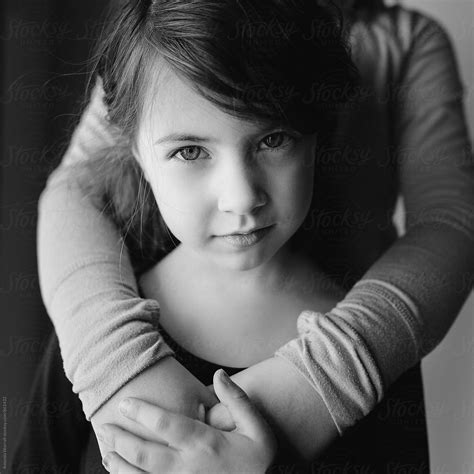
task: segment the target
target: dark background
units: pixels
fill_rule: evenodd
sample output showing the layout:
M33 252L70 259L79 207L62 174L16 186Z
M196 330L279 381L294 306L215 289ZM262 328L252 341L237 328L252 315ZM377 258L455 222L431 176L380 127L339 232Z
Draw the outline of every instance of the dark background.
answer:
M47 337L52 327L42 303L37 276L36 241L37 203L48 174L59 162L81 111L89 68L87 61L94 41L101 31L107 2L86 0L1 0L0 7L2 49L0 60L1 81L0 104L1 110L0 225L0 393L2 400L2 438L0 462L0 472L5 472L5 465L11 455L22 416L30 405L28 394L36 366L45 348ZM4 454L5 442L7 460Z

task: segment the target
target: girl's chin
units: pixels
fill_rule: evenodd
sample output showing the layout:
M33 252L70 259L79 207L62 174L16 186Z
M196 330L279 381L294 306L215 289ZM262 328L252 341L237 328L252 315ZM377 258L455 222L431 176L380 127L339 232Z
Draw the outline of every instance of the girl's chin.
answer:
M246 255L242 254L224 255L221 254L212 258L214 265L220 269L225 270L239 272L252 270L259 267L268 261L268 258L265 258L266 256L260 254L256 255Z
M215 250L207 253L207 261L212 263L216 268L216 270L221 270L229 272L250 272L259 270L271 272L277 267L279 262L284 258L282 250L284 246L276 248L274 245L263 245L248 248L244 250L222 252L220 248L217 252Z

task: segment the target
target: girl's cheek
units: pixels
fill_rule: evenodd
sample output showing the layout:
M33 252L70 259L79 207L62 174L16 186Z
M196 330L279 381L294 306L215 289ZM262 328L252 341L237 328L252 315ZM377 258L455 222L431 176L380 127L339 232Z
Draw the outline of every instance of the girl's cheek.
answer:
M169 207L176 212L189 214L196 211L205 204L207 199L205 182L203 184L201 179L196 179L184 173L168 172L161 172L153 181L152 188L159 207L161 205ZM182 165L185 166L192 166L190 165Z

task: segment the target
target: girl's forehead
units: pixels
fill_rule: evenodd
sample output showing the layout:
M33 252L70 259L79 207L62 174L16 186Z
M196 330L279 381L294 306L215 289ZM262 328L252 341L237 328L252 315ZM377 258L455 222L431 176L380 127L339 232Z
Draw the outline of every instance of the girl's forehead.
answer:
M165 135L172 134L186 133L198 135L213 129L215 134L248 135L270 127L271 123L254 120L245 120L231 115L222 110L202 95L190 84L179 76L168 67L163 67L155 77L153 81L149 86L144 102L143 119L141 123L141 128L151 130L158 140Z

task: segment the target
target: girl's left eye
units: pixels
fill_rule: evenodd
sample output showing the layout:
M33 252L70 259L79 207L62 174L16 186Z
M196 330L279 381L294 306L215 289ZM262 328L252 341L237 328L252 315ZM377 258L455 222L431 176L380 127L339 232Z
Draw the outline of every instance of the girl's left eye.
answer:
M274 149L279 148L286 145L293 140L292 136L285 132L275 132L268 135L261 141L266 149Z

